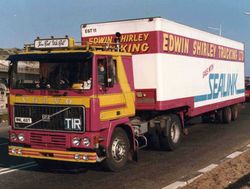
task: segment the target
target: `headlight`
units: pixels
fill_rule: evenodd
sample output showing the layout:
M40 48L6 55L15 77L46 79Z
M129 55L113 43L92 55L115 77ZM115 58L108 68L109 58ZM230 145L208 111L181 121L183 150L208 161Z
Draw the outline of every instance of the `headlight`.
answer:
M18 138L22 143L25 139L24 134L20 133L19 135L18 133Z
M79 146L80 144L80 139L76 137L75 136L72 140L72 144L75 146Z
M11 141L16 141L17 139L17 135L15 133L11 133L10 136Z
M83 142L82 140L83 145L88 146L90 145L90 141L89 138L83 138Z
M75 154L74 158L76 159L74 160L79 160L80 159L80 155L79 154Z
M87 155L83 155L83 160L87 161L88 160L88 156Z

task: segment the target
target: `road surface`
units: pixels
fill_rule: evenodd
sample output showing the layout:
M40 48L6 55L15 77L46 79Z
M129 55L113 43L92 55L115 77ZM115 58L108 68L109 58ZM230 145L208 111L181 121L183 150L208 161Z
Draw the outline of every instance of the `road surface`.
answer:
M141 150L139 154L139 163L131 162L126 169L118 173L107 172L103 171L97 166L82 167L78 169L67 168L63 169L46 170L39 168L35 162L31 159L26 159L7 156L7 144L8 126L0 126L0 187L7 189L18 188L23 188L27 189L32 188L54 188L80 189L99 188L130 188L128 189L139 188L144 189L161 188L177 180L192 174L198 170L220 160L229 154L245 146L250 143L250 104L246 104L246 108L241 112L238 120L228 125L220 124L195 124L189 130L189 135L184 137L180 148L173 152L166 152L145 150Z

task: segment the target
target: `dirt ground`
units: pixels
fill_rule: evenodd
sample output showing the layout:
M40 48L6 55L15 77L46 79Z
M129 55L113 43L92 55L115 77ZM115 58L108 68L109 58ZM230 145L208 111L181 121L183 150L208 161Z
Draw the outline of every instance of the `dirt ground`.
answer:
M250 187L250 150L247 151L236 158L232 160L227 160L211 171L205 174L193 182L186 186L181 188L182 189L219 189L223 188L232 189L249 189Z

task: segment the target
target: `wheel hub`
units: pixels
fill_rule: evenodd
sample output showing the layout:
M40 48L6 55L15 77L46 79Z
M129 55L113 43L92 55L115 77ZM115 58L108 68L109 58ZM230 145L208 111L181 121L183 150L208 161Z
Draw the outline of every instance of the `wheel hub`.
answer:
M126 151L125 143L122 139L118 138L115 138L112 144L112 156L116 161L120 161L125 157Z
M175 143L178 142L180 135L180 131L178 125L175 123L173 123L171 127L171 133L170 131L172 141Z

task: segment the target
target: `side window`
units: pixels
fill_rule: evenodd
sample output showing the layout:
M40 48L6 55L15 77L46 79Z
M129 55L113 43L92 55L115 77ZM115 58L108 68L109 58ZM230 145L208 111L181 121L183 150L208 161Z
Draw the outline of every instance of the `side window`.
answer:
M107 77L107 72L106 68L107 66L107 62L105 58L100 58L97 60L98 72L98 84L102 86L105 86L105 81Z
M102 57L104 58L100 58L97 60L98 68L98 84L105 87L113 87L116 82L117 84L117 76L116 61L114 60L110 57Z
M116 60L115 60L111 58L109 58L108 61L108 67L109 73L108 73L110 81L112 84L113 85L117 83L117 71Z

